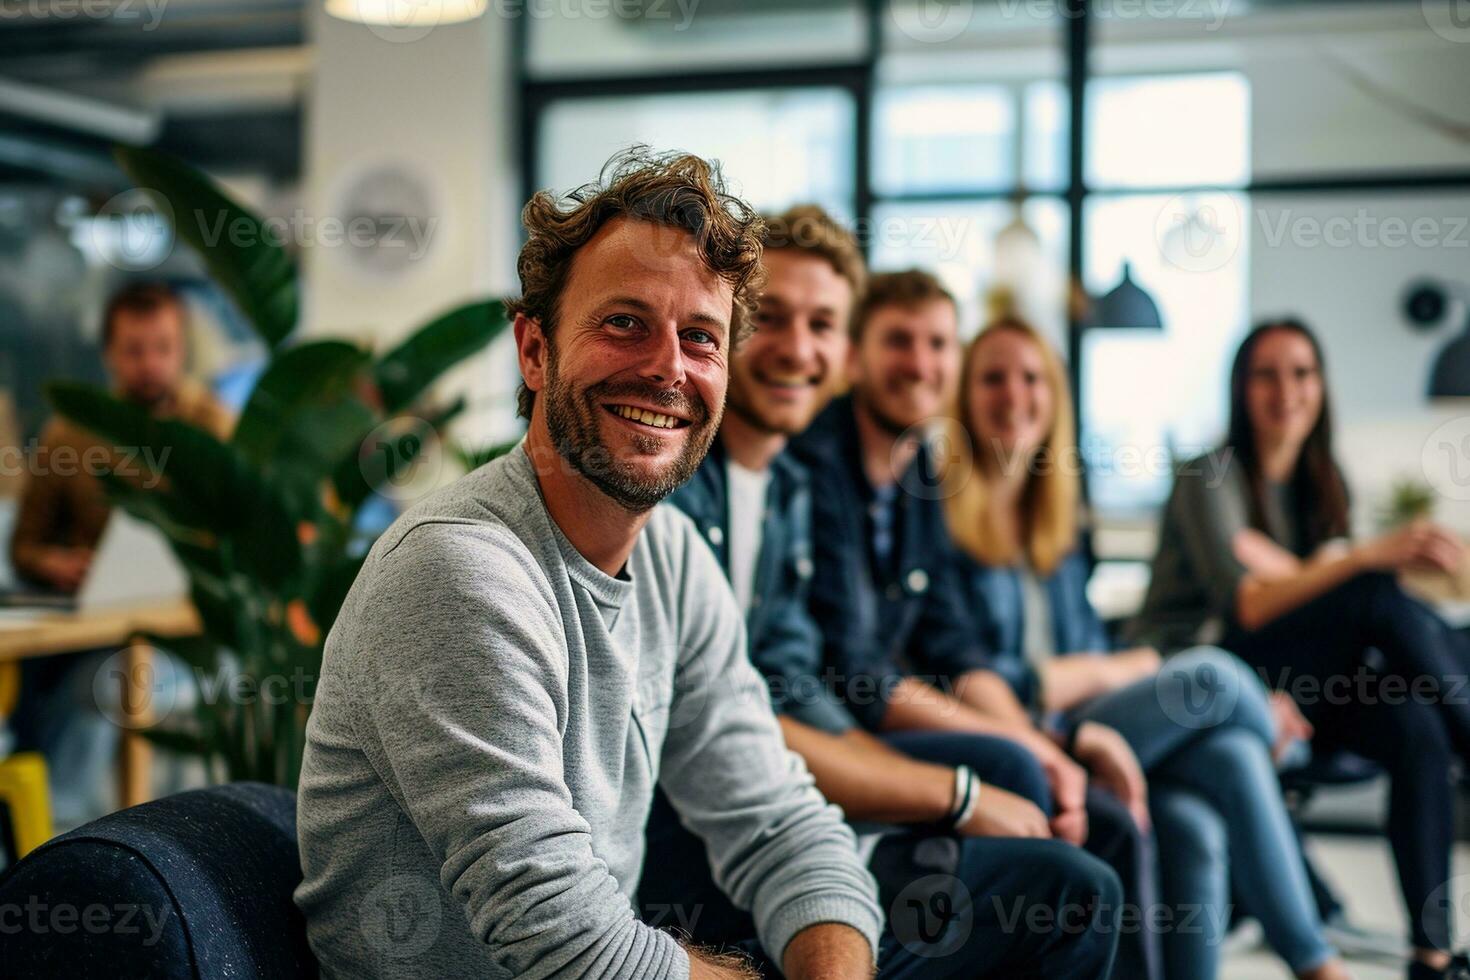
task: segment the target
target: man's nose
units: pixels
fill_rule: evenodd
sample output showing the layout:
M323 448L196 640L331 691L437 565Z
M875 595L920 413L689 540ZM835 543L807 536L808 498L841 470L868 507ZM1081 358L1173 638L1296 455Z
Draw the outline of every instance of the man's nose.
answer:
M682 385L685 380L685 370L678 328L671 324L650 331L640 350L641 360L637 370L640 376L651 381L667 385Z
M780 349L781 358L794 368L805 368L814 361L816 350L815 340L810 324L803 320L798 320L792 330L788 331L785 340Z

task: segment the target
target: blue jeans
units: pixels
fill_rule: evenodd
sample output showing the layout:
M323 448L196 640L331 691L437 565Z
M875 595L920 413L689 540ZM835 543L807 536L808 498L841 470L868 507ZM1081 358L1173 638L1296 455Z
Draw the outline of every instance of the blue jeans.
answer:
M1220 943L1229 920L1228 907L1232 871L1236 894L1262 925L1268 942L1293 971L1301 972L1321 964L1334 953L1324 936L1299 846L1285 808L1271 755L1275 731L1265 687L1242 661L1222 649L1201 647L1168 658L1157 677L1093 699L1071 713L1075 721L1093 720L1118 730L1136 753L1150 783L1163 897L1170 910L1163 941L1167 976L1205 980L1217 976Z

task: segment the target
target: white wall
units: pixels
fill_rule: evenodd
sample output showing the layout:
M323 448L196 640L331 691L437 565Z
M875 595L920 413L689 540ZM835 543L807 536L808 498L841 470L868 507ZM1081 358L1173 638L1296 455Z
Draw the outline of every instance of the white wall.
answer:
M1318 330L1327 349L1330 383L1339 420L1340 455L1356 494L1355 523L1367 531L1392 482L1404 478L1427 481L1441 491L1438 516L1470 533L1470 494L1456 482L1452 458L1465 465L1454 429L1435 432L1470 411L1464 404L1429 404L1425 394L1430 367L1438 349L1466 323L1464 309L1431 333L1412 331L1399 310L1405 285L1426 276L1470 284L1470 191L1422 190L1404 192L1258 195L1250 206L1250 270L1252 319L1290 312ZM1429 29L1417 4L1379 13L1384 22L1374 32L1260 46L1245 63L1253 92L1253 168L1258 179L1314 173L1359 173L1384 170L1470 169L1470 44L1452 41Z
M355 181L376 168L398 168L423 189L428 205L416 232L400 235L413 257L395 272L375 271L357 260L348 246L318 244L306 250L304 265L308 290L303 320L308 334L350 336L384 349L439 312L471 299L513 293L518 200L514 137L514 86L510 60L511 21L492 15L465 23L399 31L344 22L325 15L321 4L311 4L316 63L306 113L306 211L314 217L348 218L347 199ZM508 340L502 339L488 352L470 360L442 383L438 394L446 400L464 392L473 409L455 425L457 437L474 444L513 432L514 357Z

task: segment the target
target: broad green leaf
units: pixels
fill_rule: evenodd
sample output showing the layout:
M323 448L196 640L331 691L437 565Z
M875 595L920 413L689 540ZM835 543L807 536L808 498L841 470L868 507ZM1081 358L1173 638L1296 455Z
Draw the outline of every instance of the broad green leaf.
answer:
M227 196L210 178L174 157L146 148L117 147L113 152L121 168L140 188L160 194L168 203L177 236L200 254L215 281L226 291L270 347L278 346L294 329L298 316L298 285L296 269L277 233L265 225L259 217Z
M374 366L374 374L382 396L384 410L390 415L404 410L449 368L485 347L504 330L508 323L503 302L488 300L464 305L438 317L418 330L398 346L384 355Z
M303 425L319 424L305 419L308 410L340 405L344 401L356 402L363 414L371 419L371 413L357 398L354 385L369 360L368 352L352 344L334 339L301 344L278 353L258 380L239 418L231 442L256 464L265 465L273 460L283 442L290 442ZM341 458L339 454L328 457L320 464L323 468ZM329 441L318 437L300 440L308 443Z
M239 452L202 429L177 420L154 418L142 408L93 386L68 382L56 382L46 387L49 400L61 415L116 446L149 451L158 462L166 489L209 516L208 529L219 537L232 539L246 570L267 586L278 587L300 568L300 549L296 535L296 523L280 490L251 467Z

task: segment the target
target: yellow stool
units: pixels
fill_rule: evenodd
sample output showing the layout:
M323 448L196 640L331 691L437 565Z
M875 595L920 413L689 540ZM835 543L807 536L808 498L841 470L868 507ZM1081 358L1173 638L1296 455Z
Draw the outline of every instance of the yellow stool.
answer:
M32 752L20 752L0 761L0 804L9 810L17 860L54 836L45 760L40 754Z
M39 753L21 752L0 760L0 804L9 811L15 846L14 858L18 859L54 836L45 760ZM0 663L0 720L13 711L19 687L19 671L16 662Z

